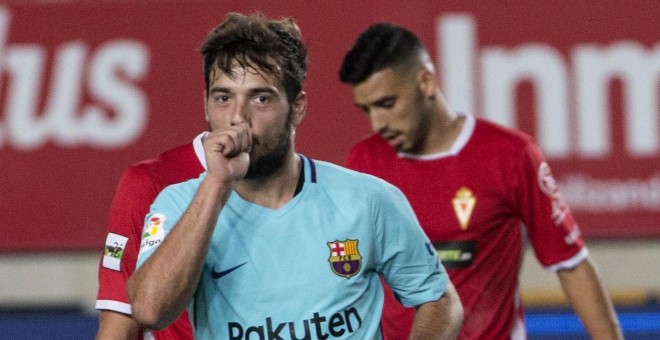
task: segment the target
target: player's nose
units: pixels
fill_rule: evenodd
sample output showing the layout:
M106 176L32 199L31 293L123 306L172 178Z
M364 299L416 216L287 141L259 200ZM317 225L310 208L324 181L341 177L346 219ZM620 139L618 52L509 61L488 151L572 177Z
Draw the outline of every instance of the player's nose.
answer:
M386 129L387 127L387 122L385 118L385 115L379 110L372 109L369 113L369 117L371 124L372 130L375 132L380 133Z
M236 125L242 123L249 123L249 107L247 103L244 103L238 102L233 111L233 113L230 120L230 124L232 125Z

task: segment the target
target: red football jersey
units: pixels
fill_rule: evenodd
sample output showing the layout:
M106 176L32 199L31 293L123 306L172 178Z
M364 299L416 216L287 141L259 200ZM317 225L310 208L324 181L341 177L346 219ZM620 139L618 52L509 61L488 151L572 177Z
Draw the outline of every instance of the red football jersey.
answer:
M523 311L518 290L524 235L530 240L539 261L549 270L574 267L588 255L575 220L556 186L548 165L531 137L521 132L503 127L473 116L466 116L463 130L450 151L433 155L417 156L398 153L380 136L374 135L356 144L350 151L347 167L380 177L400 188L408 198L424 229L436 248L463 303L465 315L459 339L524 339L526 335ZM387 339L407 339L415 312L400 305L387 288L382 327Z
M126 284L129 277L135 270L145 218L149 211L150 206L162 189L170 185L198 177L204 171L205 161L200 133L193 142L165 151L156 158L147 160L130 166L124 173L118 185L111 207L108 231L99 269L99 289L97 297L96 308L100 310L110 310L131 315L131 310L126 291ZM186 311L166 329L143 334L145 339L193 339L192 330Z

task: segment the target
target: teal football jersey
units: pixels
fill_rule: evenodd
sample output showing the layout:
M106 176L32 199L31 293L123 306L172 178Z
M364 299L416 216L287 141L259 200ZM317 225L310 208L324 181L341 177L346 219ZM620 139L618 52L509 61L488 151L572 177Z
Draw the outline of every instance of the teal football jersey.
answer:
M196 339L382 339L380 327L383 295L379 274L383 276L405 306L415 306L438 299L446 289L448 276L405 197L398 189L382 180L328 163L302 156L304 181L301 191L283 207L275 210L251 203L233 192L221 212L214 231L197 290L188 308ZM138 264L144 263L184 213L206 173L199 178L167 187L157 198L146 218Z

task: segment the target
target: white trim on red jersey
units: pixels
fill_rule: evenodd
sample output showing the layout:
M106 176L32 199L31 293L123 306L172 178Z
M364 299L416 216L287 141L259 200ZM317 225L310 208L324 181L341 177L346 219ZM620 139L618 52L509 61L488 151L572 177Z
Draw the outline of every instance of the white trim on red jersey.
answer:
M434 160L457 155L465 146L469 141L474 131L476 124L476 120L473 115L459 114L459 116L465 117L465 122L463 128L450 149L450 150L433 154L419 155L410 154L403 152L398 152L397 155L402 158L426 161Z
M564 269L570 269L575 267L587 258L589 254L587 247L583 246L581 250L572 257L564 261L555 264L550 266L545 267L545 270L555 272Z
M109 310L131 315L132 313L131 305L130 304L117 301L113 300L97 300L95 306L96 310Z

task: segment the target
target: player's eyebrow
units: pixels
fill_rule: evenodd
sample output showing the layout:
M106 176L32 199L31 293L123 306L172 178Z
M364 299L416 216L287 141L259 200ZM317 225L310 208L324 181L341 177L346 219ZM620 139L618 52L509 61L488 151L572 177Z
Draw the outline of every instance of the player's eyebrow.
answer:
M252 88L248 90L248 94L253 95L259 93L267 93L275 95L279 94L279 92L276 88L270 87L259 87L255 88Z
M253 95L258 93L262 93L279 94L279 92L276 88L265 86L267 87L259 87L251 88L247 90L248 95ZM211 94L218 93L233 93L234 91L229 87L213 87L209 90Z

